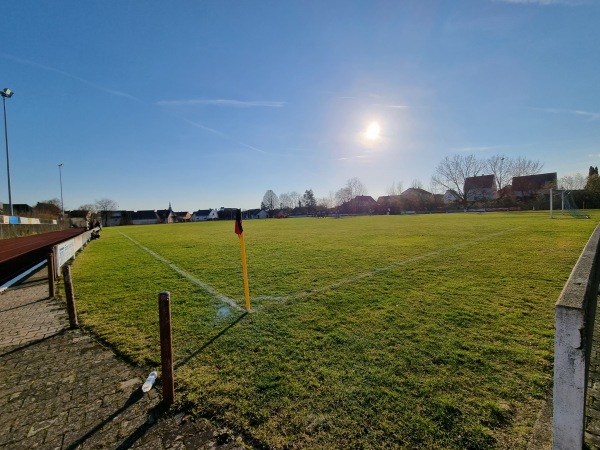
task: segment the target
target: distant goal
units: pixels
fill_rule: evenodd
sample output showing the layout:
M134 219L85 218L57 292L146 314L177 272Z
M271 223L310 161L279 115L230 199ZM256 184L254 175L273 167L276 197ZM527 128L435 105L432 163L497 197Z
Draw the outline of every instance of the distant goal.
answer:
M590 216L581 211L577 206L570 191L568 190L550 189L550 218L554 218L554 213L559 211L561 215L568 215L575 218L590 218Z

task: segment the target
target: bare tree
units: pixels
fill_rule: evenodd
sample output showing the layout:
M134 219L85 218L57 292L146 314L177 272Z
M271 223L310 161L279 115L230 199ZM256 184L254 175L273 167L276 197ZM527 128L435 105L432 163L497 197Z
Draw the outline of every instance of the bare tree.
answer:
M334 205L332 202L330 197L322 197L317 200L317 206L319 209L327 211L327 210L331 209Z
M280 208L283 209L289 209L293 208L293 202L289 194L290 193L284 193L279 196Z
M465 200L464 185L466 178L476 176L481 173L484 167L484 162L478 159L473 155L462 155L456 154L452 158L446 157L443 161L438 164L435 173L432 177L432 181L448 190L452 190L456 192L461 199Z
M57 198L46 200L37 203L34 209L38 214L42 214L51 216L56 217L61 215L61 201Z
M429 187L429 191L433 194L443 194L444 192L444 187L437 183L433 177L430 181Z
M293 191L289 193L290 200L291 198L292 205L291 207L292 209L300 206L300 200L302 199L302 195L295 191Z
M84 204L80 206L79 206L78 210L81 211L88 211L94 214L97 212L97 205L95 204Z
M485 160L485 168L487 172L494 175L498 190L500 190L512 183L513 160L503 155L495 155Z
M98 211L100 212L102 221L104 222L104 226L107 226L108 218L110 213L118 208L118 204L114 200L106 198L104 198L96 201L97 212Z
M261 204L261 208L266 210L270 212L277 208L279 205L279 199L275 193L271 190L267 190L264 196Z
M586 178L582 174L578 173L572 176L570 175L562 176L559 182L560 188L566 190L580 190L585 188L586 182Z
M423 183L418 179L413 179L412 183L411 184L411 188L414 189L423 189Z
M522 157L517 157L516 159L512 160L511 164L510 173L511 177L515 177L531 175L538 174L541 170L543 168L543 164L538 161L530 160L526 158Z
M358 196L366 195L367 191L366 187L357 177L353 177L347 181L346 188L348 189L352 199Z
M386 190L387 195L391 196L395 196L401 194L403 189L403 185L401 181L397 182L392 182L391 186L389 186Z
M335 197L336 203L339 206L343 204L352 200L352 191L347 186L340 189L335 193Z
M574 184L573 189L576 190L581 190L585 189L585 186L587 181L586 177L582 174L581 173L577 173L573 176L574 180Z

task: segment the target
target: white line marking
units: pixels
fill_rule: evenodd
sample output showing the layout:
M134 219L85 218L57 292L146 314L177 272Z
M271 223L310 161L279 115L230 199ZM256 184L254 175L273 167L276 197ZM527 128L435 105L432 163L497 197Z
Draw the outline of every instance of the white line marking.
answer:
M276 301L285 302L289 300L301 299L315 294L340 287L362 279L378 275L380 273L394 269L400 266L421 260L472 245L484 240L514 231L523 227L519 227L490 234L482 238L473 240L443 249L426 253L409 259L400 261L381 268L377 268L369 272L364 273L333 283L329 285L316 288L310 291L284 296L269 296L255 297L254 301Z
M233 308L239 311L245 312L245 309L241 307L232 299L220 293L210 286L206 284L192 275L186 272L147 247L120 231L118 232L131 241L156 259L167 265L173 270L194 283L221 301L227 304Z
M253 300L258 301L273 301L286 302L290 300L306 298L314 294L337 288L365 278L368 278L404 265L432 257L454 250L473 245L479 242L511 232L515 231L523 227L519 227L508 230L505 230L487 235L481 238L472 240L443 249L422 254L418 256L397 262L381 268L377 268L372 271L360 274L331 284L326 286L319 287L309 291L285 296L270 296L254 297ZM241 307L232 299L220 293L214 289L178 267L164 258L127 235L120 231L118 232L124 236L158 260L166 264L175 271L213 295L218 299L227 304L240 311L245 312L245 309ZM251 308L254 310L262 308L258 306Z

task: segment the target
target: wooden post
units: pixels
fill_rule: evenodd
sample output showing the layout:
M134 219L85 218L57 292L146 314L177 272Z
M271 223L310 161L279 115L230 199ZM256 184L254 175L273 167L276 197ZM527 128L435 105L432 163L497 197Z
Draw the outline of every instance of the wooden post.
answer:
M55 286L55 280L54 257L54 253L52 252L47 255L48 278L49 288L49 297L54 297L56 293Z
M66 301L67 305L68 314L69 318L70 328L78 328L78 323L77 314L74 296L73 284L72 283L71 270L69 265L64 265L62 269L63 276L65 288Z
M163 401L168 408L174 403L174 384L172 338L171 315L170 292L164 291L159 294L159 318L160 330L161 352L161 360L162 372L161 376L163 389Z

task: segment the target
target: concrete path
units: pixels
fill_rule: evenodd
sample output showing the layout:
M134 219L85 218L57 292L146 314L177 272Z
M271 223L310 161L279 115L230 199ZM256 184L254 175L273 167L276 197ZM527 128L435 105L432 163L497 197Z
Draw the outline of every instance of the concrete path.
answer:
M592 350L591 352L590 369L588 381L588 389L586 411L586 425L585 442L589 449L600 450L600 301L598 301L594 325Z
M160 395L155 388L145 395L140 389L146 375L116 357L114 353L97 342L93 337L78 330L68 330L68 317L63 307L57 300L48 297L48 288L46 280L29 282L26 286L8 289L0 297L0 449L129 449L209 449L228 450L249 448L223 430L219 430L205 421L192 419L184 413L174 415L163 410Z

